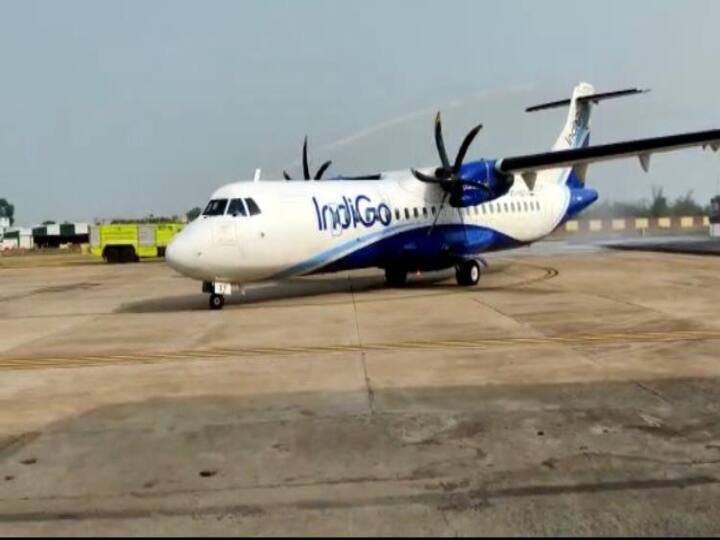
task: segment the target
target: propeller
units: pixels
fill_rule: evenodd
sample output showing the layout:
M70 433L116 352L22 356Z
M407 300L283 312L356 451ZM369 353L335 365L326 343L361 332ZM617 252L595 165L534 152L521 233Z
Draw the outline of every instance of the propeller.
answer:
M412 175L421 182L439 184L451 198L451 204L458 201L462 195L463 183L469 183L462 180L460 173L466 154L475 137L482 128L481 123L468 132L464 139L452 165L450 164L444 142L442 132L441 113L437 112L435 119L435 141L442 166L436 168L432 176L423 173L411 168ZM490 188L486 184L479 182L473 182L473 186L490 192Z
M451 205L456 206L465 237L467 242L467 233L465 229L462 209L458 207L463 188L463 183L460 173L467 152L475 137L482 128L482 123L476 126L467 133L463 141L452 165L450 164L444 142L442 131L441 113L437 112L435 119L435 141L442 166L435 169L433 177L411 168L412 175L420 181L440 185L445 192L438 211L432 225L428 231L428 236L432 233L443 210L449 195ZM489 191L489 187L483 183L473 181L473 186Z
M307 181L312 179L315 180L320 180L327 169L328 169L332 162L330 160L323 163L314 176L315 177L311 177L308 160L307 149L307 136L305 136L303 147L303 170L304 180ZM288 181L292 180L292 178L285 170L283 172L284 179Z

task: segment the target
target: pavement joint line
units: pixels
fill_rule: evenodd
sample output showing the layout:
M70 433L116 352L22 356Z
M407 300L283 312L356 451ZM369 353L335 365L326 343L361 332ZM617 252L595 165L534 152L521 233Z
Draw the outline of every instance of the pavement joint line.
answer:
M203 351L185 351L182 353L185 358L199 358L215 356L220 357L224 355L217 355L210 351L201 350Z

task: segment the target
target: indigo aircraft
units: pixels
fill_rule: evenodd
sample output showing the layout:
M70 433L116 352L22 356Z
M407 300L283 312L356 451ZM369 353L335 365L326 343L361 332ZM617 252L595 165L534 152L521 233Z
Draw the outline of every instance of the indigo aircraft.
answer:
M636 156L647 173L651 154L701 145L716 150L720 147L720 129L589 146L591 107L603 100L642 93L638 88L597 94L590 84L582 83L575 87L571 98L528 108L528 112L569 106L567 121L550 152L465 162L466 153L482 125L475 126L464 139L454 160L450 161L443 139L440 114L435 117L435 138L440 164L435 167L389 171L363 176L340 176L321 180L331 162L325 162L313 176L307 162L307 138L303 147L303 181L295 183L285 171L285 181L257 181L230 183L215 191L201 216L190 223L172 241L166 251L167 264L183 275L202 281L211 309L222 309L226 296L247 284L260 281L275 281L297 276L373 267L383 269L390 286L403 286L409 272L454 268L458 285L473 286L480 280L482 253L525 246L541 239L597 200L598 192L585 185L587 166L594 162Z

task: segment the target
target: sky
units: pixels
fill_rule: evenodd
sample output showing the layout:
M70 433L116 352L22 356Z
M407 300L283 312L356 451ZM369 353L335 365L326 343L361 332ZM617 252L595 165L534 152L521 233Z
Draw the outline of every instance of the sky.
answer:
M720 5L716 0L604 0L600 3L553 0L449 1L399 0L227 0L104 0L0 0L0 195L16 205L16 221L29 226L44 220L70 221L179 214L195 206L204 206L213 190L227 182L250 179L258 167L266 179L279 178L284 167L297 176L303 136L309 135L311 160L315 167L332 158L331 174L357 174L435 164L438 160L432 137L433 111L442 110L447 143L452 155L467 131L479 121L485 126L469 153L469 158L512 156L549 149L564 123L566 110L524 113L525 106L567 97L579 81L591 82L599 92L637 86L653 90L644 96L606 102L593 110L593 144L720 127L720 40L717 33ZM651 186L662 186L671 199L691 191L703 203L720 190L720 154L692 150L654 156L649 174L643 174L636 159L591 166L587 182L601 192L601 199L633 201L650 196Z

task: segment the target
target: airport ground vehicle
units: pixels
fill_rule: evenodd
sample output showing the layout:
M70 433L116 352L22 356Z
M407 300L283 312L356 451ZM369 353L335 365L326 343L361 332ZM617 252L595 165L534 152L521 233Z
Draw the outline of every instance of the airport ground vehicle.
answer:
M90 253L100 257L111 263L126 262L137 262L142 258L164 257L166 247L174 236L184 227L181 223L168 222L162 223L124 223L95 225L90 227Z

